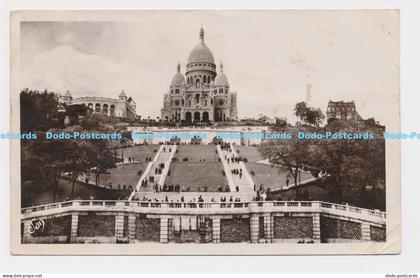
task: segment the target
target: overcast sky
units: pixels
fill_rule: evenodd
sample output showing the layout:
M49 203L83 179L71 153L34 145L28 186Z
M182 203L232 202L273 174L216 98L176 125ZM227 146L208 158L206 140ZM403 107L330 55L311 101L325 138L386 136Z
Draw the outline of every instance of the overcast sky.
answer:
M183 73L190 52L199 42L199 27L203 25L206 43L212 51L217 65L222 61L232 90L238 92L238 108L240 117L253 116L260 114L285 117L294 122L293 108L296 103L306 99L307 84L311 85L311 105L320 108L325 112L328 100L355 100L360 115L364 118L374 117L386 125L390 110L395 109L399 101L399 14L394 11L185 11L149 12L131 13L126 17L116 19L110 16L103 16L99 21L25 22L21 24L21 87L60 92L71 91L73 97L90 96L117 97L122 88L137 101L137 113L145 117L159 116L163 101L163 94L168 91L170 82L176 71L176 64L180 60Z

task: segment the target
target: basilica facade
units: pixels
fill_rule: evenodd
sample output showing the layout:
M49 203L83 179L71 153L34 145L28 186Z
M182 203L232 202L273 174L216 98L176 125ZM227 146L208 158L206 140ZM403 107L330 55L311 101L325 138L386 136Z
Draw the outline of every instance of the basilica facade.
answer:
M238 119L237 102L237 93L230 91L230 87L227 76L223 73L223 65L221 62L217 71L214 58L212 53L205 43L204 36L204 31L202 27L199 34L200 42L191 52L189 56L185 71L185 76L181 71L181 65L178 63L176 72L171 82L169 90L164 96L163 105L161 112L162 119L165 121L186 122L186 123L199 122L235 121Z

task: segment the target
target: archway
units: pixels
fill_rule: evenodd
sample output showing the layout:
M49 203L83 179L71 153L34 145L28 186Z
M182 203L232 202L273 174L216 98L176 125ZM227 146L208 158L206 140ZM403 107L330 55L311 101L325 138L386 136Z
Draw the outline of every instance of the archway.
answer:
M191 122L192 120L192 113L190 112L186 112L185 117L186 122Z
M98 102L95 106L95 113L100 113L101 107L101 106Z
M200 112L195 112L194 115L194 121L196 122L200 121Z
M104 104L103 107L103 113L104 115L108 115L108 104Z
M209 113L207 112L203 112L203 121L208 122L209 120Z

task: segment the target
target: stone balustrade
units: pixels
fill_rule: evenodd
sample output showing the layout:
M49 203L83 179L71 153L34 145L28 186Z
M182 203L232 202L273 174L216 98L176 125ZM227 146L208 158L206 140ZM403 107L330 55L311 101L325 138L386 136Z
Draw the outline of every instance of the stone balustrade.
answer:
M231 213L235 214L252 213L277 212L309 212L324 213L374 222L380 224L385 224L386 220L386 213L378 210L372 210L350 206L317 201L272 201L258 202L254 201L248 202L198 202L194 203L190 202L183 203L179 202L153 202L131 201L99 200L74 200L69 201L25 208L21 210L23 219L31 218L77 210L78 211L129 211L139 213L168 214L177 214L181 213L196 214L216 214Z
M256 243L304 243L376 241L386 241L386 216L384 212L324 202L287 201L245 202L168 202L117 201L113 200L76 200L23 208L21 221L23 234L22 243L135 243L147 241L165 243L193 242L198 243L237 243L241 242ZM40 234L33 233L36 227L42 227Z

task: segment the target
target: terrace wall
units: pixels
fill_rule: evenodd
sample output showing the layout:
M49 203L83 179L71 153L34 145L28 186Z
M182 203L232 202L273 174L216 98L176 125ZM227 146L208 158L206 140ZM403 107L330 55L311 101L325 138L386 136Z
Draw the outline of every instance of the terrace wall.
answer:
M222 219L220 229L221 229L220 236L220 241L229 243L244 242L250 242L250 222L249 218L240 218L238 219Z
M146 241L155 242L159 242L160 238L160 219L158 218L147 218L147 216L143 214L142 216L142 214L137 217L136 222L136 239L143 242Z
M283 217L276 216L274 219L274 239L313 239L313 218L309 216L301 217Z
M279 243L283 242L298 243L317 243L369 241L385 242L386 238L385 222L378 212L370 211L354 208L345 208L339 205L324 203L293 202L269 203L240 203L235 206L226 206L226 204L209 204L205 203L194 207L175 207L169 206L163 209L159 204L122 202L121 203L103 202L104 207L97 207L101 201L80 201L81 206L73 206L69 202L49 205L51 208L42 207L23 214L22 225L22 243L131 243L140 242L181 243L237 243L241 242L254 243L260 242L269 243ZM375 217L382 220L375 221Z
M329 242L354 240L355 241L362 240L362 226L360 222L356 222L334 218L326 217L321 215L321 242Z

